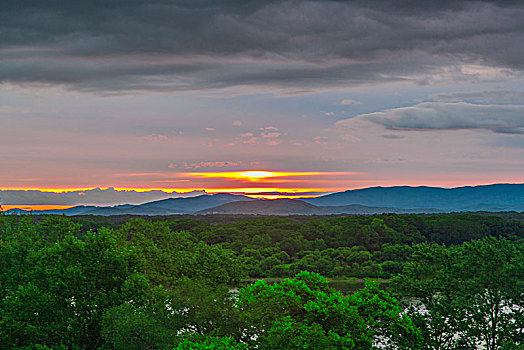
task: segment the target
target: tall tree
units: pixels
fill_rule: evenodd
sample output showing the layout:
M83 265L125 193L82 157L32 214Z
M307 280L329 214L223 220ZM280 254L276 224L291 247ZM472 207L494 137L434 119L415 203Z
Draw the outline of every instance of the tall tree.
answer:
M505 239L496 239L492 237L488 237L481 240L464 243L461 248L463 259L461 267L464 278L468 283L463 284L467 298L466 310L468 322L467 335L485 346L487 350L499 349L505 344L515 344L524 346L524 289L522 283L524 276L524 250L522 245L516 245Z
M417 333L408 317L404 316L398 303L385 292L380 290L375 286L369 286L354 294L346 297L330 288L326 279L315 273L301 272L294 278L270 285L263 281L259 281L239 293L239 306L248 318L250 326L246 331L247 342L256 337L256 345L262 349L342 349L371 349L373 344L387 337L391 349L398 348L417 348Z
M487 237L480 240L449 247L433 244L424 244L415 246L413 254L405 266L402 274L396 278L394 284L407 302L407 309L416 326L421 329L424 339L424 349L455 349L460 346L470 348L482 345L489 350L499 349L505 344L523 345L523 316L524 312L522 281L524 275L522 245L515 244L505 239Z
M123 302L122 286L136 267L128 250L119 248L112 237L112 232L104 229L96 234L87 234L84 241L70 234L62 240L40 249L30 250L24 260L24 269L20 271L11 271L11 273L21 273L16 284L11 284L9 290L5 291L5 297L0 300L0 347L6 349L18 348L27 345L41 344L52 347L59 347L95 349L103 343L100 331L100 323L104 312L110 308Z

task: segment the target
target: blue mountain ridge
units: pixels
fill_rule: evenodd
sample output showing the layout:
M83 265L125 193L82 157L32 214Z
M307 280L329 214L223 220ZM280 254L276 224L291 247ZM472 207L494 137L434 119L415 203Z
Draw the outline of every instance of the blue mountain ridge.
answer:
M202 214L210 213L235 214L239 213L273 215L288 215L292 214L315 215L338 214L412 213L426 213L472 211L524 211L524 184L496 184L492 185L458 187L449 189L445 188L423 186L417 187L404 186L386 187L375 187L339 192L315 198L300 199L270 200L253 199L242 195L225 193L184 198L171 198L135 205L128 204L104 207L88 206L79 206L63 210L33 211L32 214L99 215L122 215L126 214L139 215ZM9 212L15 214L28 213L15 208Z
M406 186L384 187L374 187L335 193L315 198L303 200L307 202L319 206L334 206L356 204L368 206L379 206L399 208L434 208L451 211L500 210L524 210L524 184L496 184L492 185L471 186L452 188L429 187L425 186L415 187Z

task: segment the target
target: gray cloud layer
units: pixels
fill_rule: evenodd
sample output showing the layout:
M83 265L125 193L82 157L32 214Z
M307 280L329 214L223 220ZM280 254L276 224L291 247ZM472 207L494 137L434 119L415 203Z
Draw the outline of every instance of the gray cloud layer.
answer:
M412 106L392 109L381 112L360 115L354 118L337 122L337 126L343 128L351 127L358 121L368 121L380 125L391 130L448 130L471 129L486 129L498 133L524 134L524 105L480 105L461 102L457 103L433 102L427 102Z
M476 64L519 70L524 68L524 6L518 1L477 2L463 1L420 2L400 1L157 1L116 0L96 1L25 1L4 3L0 17L0 82L68 84L80 89L103 91L120 90L182 90L214 88L242 85L268 85L286 87L344 86L364 83L407 79L423 81L444 67L461 75L460 64Z
M458 102L460 101L493 104L524 104L524 91L500 90L491 90L487 91L478 91L462 92L442 93L429 96L436 100L450 102Z

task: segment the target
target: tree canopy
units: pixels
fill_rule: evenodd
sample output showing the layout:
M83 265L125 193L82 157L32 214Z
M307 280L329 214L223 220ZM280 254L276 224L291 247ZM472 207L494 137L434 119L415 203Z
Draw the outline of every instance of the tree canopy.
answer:
M193 219L151 218L147 220L114 218L46 216L0 216L0 349L371 349L379 347L394 349L469 349L482 344L487 349L516 349L523 344L523 292L524 269L523 248L524 226L517 221L473 215L385 215L300 219L268 218L243 221L228 220L216 223ZM337 291L324 276L331 278L377 278L385 282L381 284L368 280L362 288L349 292ZM255 280L261 277L273 277L274 281Z

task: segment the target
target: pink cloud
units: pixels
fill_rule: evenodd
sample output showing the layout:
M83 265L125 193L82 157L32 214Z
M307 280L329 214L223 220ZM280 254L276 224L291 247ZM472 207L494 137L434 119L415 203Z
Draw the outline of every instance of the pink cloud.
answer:
M252 137L249 139L242 142L245 144L258 144L259 142L259 138L257 137Z
M282 143L282 141L280 140L270 140L265 143L269 146L276 146Z
M261 133L261 136L264 138L276 138L282 135L280 134L282 133L276 132L270 132L268 133Z
M140 137L139 140L143 142L162 142L169 141L170 139L168 136L160 134L151 134L151 135Z
M316 136L315 138L314 136L314 142L319 145L322 146L327 146L328 144L328 142L326 142L327 138L327 137Z
M210 168L214 168L231 167L238 166L241 164L234 162L226 161L222 161L208 162L200 161L202 162L188 163L184 163L183 168L185 169L189 169Z
M340 105L361 105L362 103L360 101L348 99L345 99L340 102Z

